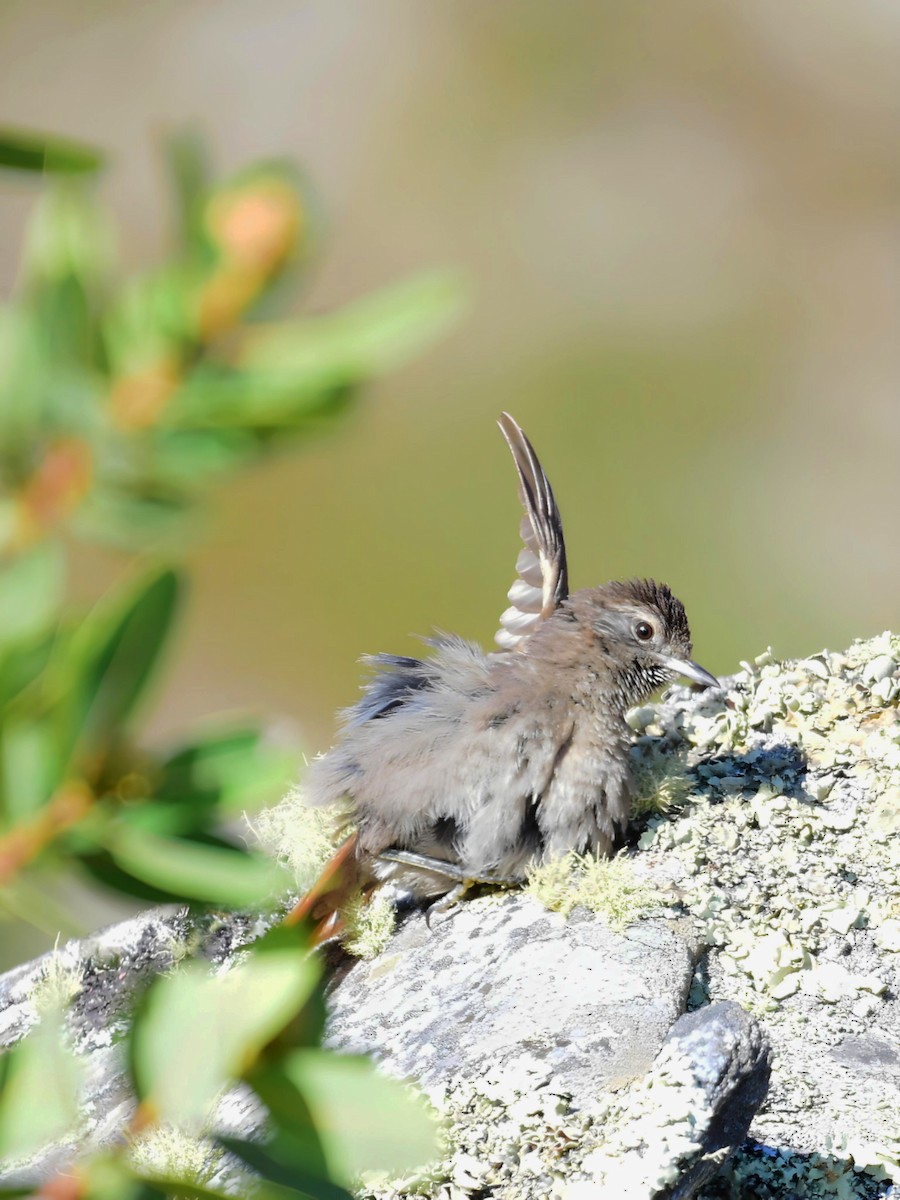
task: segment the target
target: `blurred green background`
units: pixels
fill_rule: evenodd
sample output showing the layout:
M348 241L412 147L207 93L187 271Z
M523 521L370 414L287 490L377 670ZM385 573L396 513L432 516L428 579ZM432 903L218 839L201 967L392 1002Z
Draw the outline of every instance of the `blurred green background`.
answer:
M325 216L304 309L328 310L422 268L445 264L463 270L473 294L467 318L437 347L376 385L344 424L217 493L188 558L194 581L181 642L152 724L156 735L181 731L189 719L223 709L251 709L287 722L311 753L328 745L335 708L355 700L359 653L413 648L410 634L444 627L489 643L513 573L518 520L513 471L493 418L509 408L534 440L553 482L566 525L574 586L640 573L665 579L688 606L699 661L721 673L771 643L779 655L799 655L897 624L900 407L898 232L900 7L875 0L760 0L740 7L695 0L666 5L589 0L425 5L413 0L286 2L6 0L0 9L0 109L7 124L56 131L110 152L100 194L118 221L121 254L131 270L159 261L172 239L159 151L163 135L188 123L207 134L224 173L267 155L303 162ZM7 177L0 181L0 290L14 293L20 245L37 189ZM73 561L77 594L98 596L122 567L113 552L90 547Z

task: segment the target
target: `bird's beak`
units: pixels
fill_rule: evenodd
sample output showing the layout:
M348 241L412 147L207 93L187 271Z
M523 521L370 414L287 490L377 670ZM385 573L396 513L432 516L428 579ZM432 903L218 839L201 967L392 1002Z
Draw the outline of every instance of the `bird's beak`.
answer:
M660 656L659 660L664 667L673 672L683 676L692 682L703 687L720 687L717 678L693 661L685 660L675 657Z

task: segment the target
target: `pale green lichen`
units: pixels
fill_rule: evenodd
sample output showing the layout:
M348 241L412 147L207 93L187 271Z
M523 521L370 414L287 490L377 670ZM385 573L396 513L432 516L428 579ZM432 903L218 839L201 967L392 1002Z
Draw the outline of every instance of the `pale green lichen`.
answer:
M639 819L670 812L683 806L690 797L695 781L687 767L687 756L685 747L677 747L658 736L653 725L649 722L643 729L644 734L632 748L632 771L635 787L631 808L632 816ZM645 710L638 710L636 719L640 720Z
M302 893L311 888L334 853L341 839L349 834L350 829L344 809L311 807L306 804L300 788L291 791L279 804L260 813L254 818L252 830L261 847L293 871L298 890ZM343 931L339 934L341 943L350 954L363 959L372 959L384 949L395 929L395 913L391 899L377 892L372 896L363 896L357 892L341 908Z
M300 891L305 891L313 885L325 865L334 853L339 834L348 832L345 814L334 809L309 806L304 801L301 789L295 788L278 804L260 812L248 823L252 833L262 849L291 870Z
M631 859L623 855L610 859L599 859L592 856L570 853L533 869L528 876L527 889L544 907L567 916L578 907L584 907L598 915L612 928L620 930L640 919L659 906L660 898L656 888L636 875Z
M663 708L646 710L643 720L671 738L676 731L690 748L691 765L706 795L704 801L683 815L653 820L639 843L644 850L666 851L669 861L680 860L686 873L679 883L681 902L699 923L707 943L722 948L718 960L725 971L746 981L740 1000L758 1008L760 997L776 1005L803 986L802 973L812 970L829 937L867 926L874 929L892 916L889 902L900 893L900 850L894 834L900 809L900 754L896 706L887 705L872 687L900 674L899 638L884 634L841 655L824 652L798 663L778 663L769 651L748 665L726 696L713 695L678 713L674 732ZM777 725L780 746L767 749L766 732ZM854 779L865 785L864 790L847 785Z
M348 953L365 960L373 959L384 949L394 932L396 923L395 909L391 898L377 892L369 897L358 895L351 898L341 909L345 930L341 935L341 943Z
M39 1018L65 1011L81 990L83 974L82 965L65 957L64 953L56 949L46 958L41 976L34 982L30 995L30 1002Z
M426 1172L407 1180L375 1181L368 1176L360 1198L366 1200L395 1200L402 1196L426 1196L436 1200L464 1200L489 1194L495 1200L518 1200L559 1195L559 1189L572 1170L572 1156L579 1154L591 1124L589 1117L573 1108L568 1097L555 1085L551 1073L532 1064L518 1071L513 1064L450 1085L440 1104L445 1123L442 1158Z
M140 1173L151 1177L177 1179L196 1187L203 1187L211 1182L221 1167L224 1159L224 1151L210 1138L192 1136L171 1125L155 1124L135 1135L128 1148L128 1157L132 1166Z

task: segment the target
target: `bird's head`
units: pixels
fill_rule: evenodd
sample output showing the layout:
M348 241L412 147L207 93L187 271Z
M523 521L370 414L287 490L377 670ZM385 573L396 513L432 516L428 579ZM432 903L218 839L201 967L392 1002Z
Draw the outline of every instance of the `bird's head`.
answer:
M651 580L630 580L576 592L568 601L571 613L615 675L620 691L629 706L642 701L656 689L679 675L700 686L718 686L717 678L691 660L692 643L689 626L683 605L666 586Z

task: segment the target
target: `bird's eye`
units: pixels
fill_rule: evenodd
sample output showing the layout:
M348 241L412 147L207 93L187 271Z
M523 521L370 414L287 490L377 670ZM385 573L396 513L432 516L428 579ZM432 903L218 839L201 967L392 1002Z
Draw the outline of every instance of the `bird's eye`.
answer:
M637 639L645 642L651 640L654 635L654 628L648 621L638 621L634 627L634 633Z

